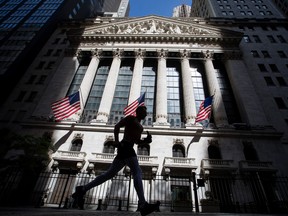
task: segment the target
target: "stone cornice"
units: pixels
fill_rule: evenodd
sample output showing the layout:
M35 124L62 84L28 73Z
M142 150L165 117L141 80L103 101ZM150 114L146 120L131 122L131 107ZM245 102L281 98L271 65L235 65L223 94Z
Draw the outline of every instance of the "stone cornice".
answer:
M87 43L91 43L95 42L99 43L116 42L121 42L125 43L129 42L133 43L134 42L147 43L147 42L151 43L155 42L156 43L175 43L173 42L182 43L192 43L215 44L219 44L222 46L228 47L237 46L242 39L237 37L230 38L226 38L215 36L200 36L178 35L93 35L85 36L75 35L69 37L71 44Z
M143 128L149 128L149 132L155 135L175 135L192 137L197 135L204 137L229 137L227 138L236 137L247 138L251 139L252 137L262 139L275 139L280 140L283 134L272 129L254 130L246 130L220 129L213 129L205 130L198 126L193 126L188 129L182 128L183 129L175 128L166 128L146 127ZM41 122L31 121L20 124L25 128L35 128L39 129L40 128L44 129L48 131L61 130L70 130L72 125L68 123L46 122ZM85 132L83 131L92 132L96 131L101 132L113 133L114 126L102 125L83 124L74 124L74 130L78 132Z
M110 23L100 24L91 24L81 29L73 29L67 32L67 36L72 44L87 43L91 43L96 42L101 43L112 42L125 43L129 42L146 43L191 43L219 44L226 47L238 46L242 38L243 34L238 32L204 24L200 24L195 21L190 22L186 20L166 18L155 16L146 16L148 17L126 19L122 20L114 20Z

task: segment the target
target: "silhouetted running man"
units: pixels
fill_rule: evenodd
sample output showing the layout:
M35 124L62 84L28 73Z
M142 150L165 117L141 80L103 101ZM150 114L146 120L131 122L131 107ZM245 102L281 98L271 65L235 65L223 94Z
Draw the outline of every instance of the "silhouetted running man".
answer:
M144 194L142 180L142 172L138 162L137 156L133 148L135 143L139 145L152 142L152 137L147 130L147 137L141 140L141 135L143 131L143 127L141 124L141 120L145 119L147 115L147 110L146 106L139 106L136 110L136 116L128 116L119 121L115 126L114 129L115 146L118 147L117 154L110 167L106 172L100 175L93 180L89 183L85 185L76 187L75 192L72 196L78 204L80 209L84 209L84 200L83 198L86 192L87 191L101 184L115 176L126 164L129 167L133 176L134 184L138 197L139 201L138 202L139 210L142 216L147 215L159 209L160 202L158 201L154 204L148 204L145 199ZM121 142L119 142L119 133L121 127L124 127L124 134L123 138Z

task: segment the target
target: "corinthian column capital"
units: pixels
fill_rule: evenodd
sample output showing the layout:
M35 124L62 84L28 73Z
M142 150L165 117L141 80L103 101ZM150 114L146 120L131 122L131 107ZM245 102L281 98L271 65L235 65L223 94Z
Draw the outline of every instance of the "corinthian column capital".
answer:
M157 50L157 56L160 58L167 58L168 56L168 51L163 49L159 50Z
M93 57L97 57L99 60L102 56L102 50L96 49L92 50L91 49L91 54Z
M180 55L181 59L184 59L185 57L185 59L189 57L191 52L186 50L185 48L183 51L180 51Z
M214 55L214 52L209 50L205 50L207 51L202 51L201 53L203 58L206 59L212 59Z
M113 53L113 57L116 58L114 57L121 58L123 56L124 52L124 50L122 49L116 48L118 49L112 51Z
M145 57L146 53L146 50L144 49L135 49L134 52L137 59L141 58L141 59Z

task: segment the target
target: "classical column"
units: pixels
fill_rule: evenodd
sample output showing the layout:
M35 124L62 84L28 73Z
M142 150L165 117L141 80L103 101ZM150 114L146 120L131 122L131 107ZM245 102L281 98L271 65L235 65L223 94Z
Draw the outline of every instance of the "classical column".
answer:
M132 79L130 91L129 97L128 104L132 103L134 101L140 96L141 92L142 77L144 57L145 55L145 50L138 49L140 50L134 50L135 54L135 61L134 66Z
M212 110L216 126L221 127L228 125L228 121L223 101L222 96L217 78L214 67L212 62L213 54L213 53L208 50L206 52L202 52L203 57L204 59L204 63L206 74L208 85L210 95L214 95L213 99Z
M246 67L242 59L241 52L225 52L223 56L227 73L232 86L234 95L240 112L243 120L251 125L268 125L268 122L258 97L253 84L251 80Z
M121 56L123 52L123 50L116 49L118 50L113 50L113 59L109 73L107 79L104 89L102 97L97 115L96 121L96 125L97 123L102 124L106 124L108 121L108 119L112 104L117 81L120 67L121 63Z
M162 49L163 50L157 51L158 57L157 81L157 85L156 104L156 122L153 123L154 126L161 126L161 127L170 125L167 121L167 79L166 62L166 58L168 54L168 51L166 51Z
M182 79L183 87L184 103L186 126L187 127L194 125L195 120L196 116L196 108L194 92L192 79L191 76L191 72L190 65L188 57L190 53L188 51L184 50L185 51L180 52L181 58L181 65Z
M82 106L83 110L84 108L86 103L89 95L89 93L92 87L97 70L100 60L101 51L97 49L91 51L92 57L88 67L81 84L80 87L80 94Z

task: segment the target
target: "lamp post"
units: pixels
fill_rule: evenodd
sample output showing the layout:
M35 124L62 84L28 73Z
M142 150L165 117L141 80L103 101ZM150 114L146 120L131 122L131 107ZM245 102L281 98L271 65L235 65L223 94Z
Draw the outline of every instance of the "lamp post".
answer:
M77 162L76 166L78 171L78 173L80 173L83 166L83 163L81 162Z
M56 172L58 168L59 164L59 162L58 161L54 161L51 167L52 168L52 172Z

